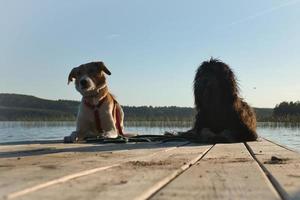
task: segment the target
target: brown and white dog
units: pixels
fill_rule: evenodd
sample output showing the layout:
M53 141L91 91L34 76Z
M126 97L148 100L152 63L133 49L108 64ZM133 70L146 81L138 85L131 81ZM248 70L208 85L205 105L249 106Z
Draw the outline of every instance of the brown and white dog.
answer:
M105 63L101 62L92 62L80 65L79 67L73 68L68 77L68 84L75 79L75 85L76 89L82 96L82 98L77 116L76 130L71 135L64 138L64 142L72 142L81 141L88 137L92 137L99 136L105 138L115 138L119 135L123 135L123 124L124 114L120 104L116 101L114 96L109 92L106 80L105 74L111 75L111 73L104 64Z

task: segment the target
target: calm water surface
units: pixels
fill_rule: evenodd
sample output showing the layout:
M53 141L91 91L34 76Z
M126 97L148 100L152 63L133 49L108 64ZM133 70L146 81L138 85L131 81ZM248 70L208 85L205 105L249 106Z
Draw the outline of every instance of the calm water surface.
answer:
M75 122L0 122L0 143L9 142L25 141L62 139L65 136L70 134L75 128ZM258 131L259 135L266 138L276 142L287 146L300 152L300 124L293 124L271 123L258 123ZM187 123L154 123L149 122L145 123L127 123L125 129L126 132L142 134L162 134L166 131L181 130L186 130L192 125Z

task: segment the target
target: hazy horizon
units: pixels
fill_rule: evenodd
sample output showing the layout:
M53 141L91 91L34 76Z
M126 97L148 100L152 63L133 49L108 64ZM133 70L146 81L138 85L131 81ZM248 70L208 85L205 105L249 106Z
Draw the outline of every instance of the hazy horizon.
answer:
M76 101L80 102L80 99L75 100L73 99L57 99L45 98L38 96L30 94L18 93L0 93L1 96L1 94L5 94L20 95L31 96L41 99L45 100L58 101L60 100L65 101ZM128 105L122 104L122 106L137 107L149 106L156 107L174 107L172 106L179 107L192 108L196 107L194 105L190 106L184 106L168 105L163 106L161 105L155 105L157 106L149 105ZM253 107L255 108L270 109L274 109L275 105L274 107Z
M300 101L300 86L299 82L300 72L300 27L298 26L300 17L300 0L279 0L251 1L229 0L225 2L188 0L187 1L171 0L162 1L112 0L108 1L98 0L83 1L33 0L20 1L14 0L0 0L0 23L1 27L0 38L0 68L1 72L0 93L13 93L31 95L41 98L56 100L61 99L80 100L80 95L76 92L73 84L67 85L67 76L72 68L84 63L97 60L103 60L113 74L108 79L109 88L122 105L137 106L145 105L193 107L192 85L195 71L202 62L212 57L220 59L230 65L238 78L242 96L251 106L261 108L273 108L282 101Z

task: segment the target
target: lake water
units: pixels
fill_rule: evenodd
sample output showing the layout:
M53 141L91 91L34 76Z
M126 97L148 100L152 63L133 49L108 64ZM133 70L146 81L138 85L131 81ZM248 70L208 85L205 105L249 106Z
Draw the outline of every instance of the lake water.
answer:
M70 134L75 128L75 122L0 122L0 143L11 142L23 141L46 140L60 140L65 136ZM257 131L259 135L266 138L278 143L289 147L295 150L300 151L300 124L293 124L271 123L259 123L258 126ZM162 134L166 131L174 131L172 130L180 131L187 130L192 125L187 123L167 123L167 124L163 122L159 123L153 123L150 122L146 123L127 123L125 127L125 132L143 134Z

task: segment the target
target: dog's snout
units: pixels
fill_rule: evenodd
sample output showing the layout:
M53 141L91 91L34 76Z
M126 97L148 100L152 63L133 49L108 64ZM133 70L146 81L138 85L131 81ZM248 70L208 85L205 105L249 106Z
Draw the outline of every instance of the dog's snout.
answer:
M80 80L79 78L79 82L76 83L76 89L80 91L81 92L85 92L90 91L95 89L95 85L93 81L90 77L86 76L83 76Z
M82 79L81 81L80 79L80 85L84 87L87 87L88 85L88 81L86 79Z

